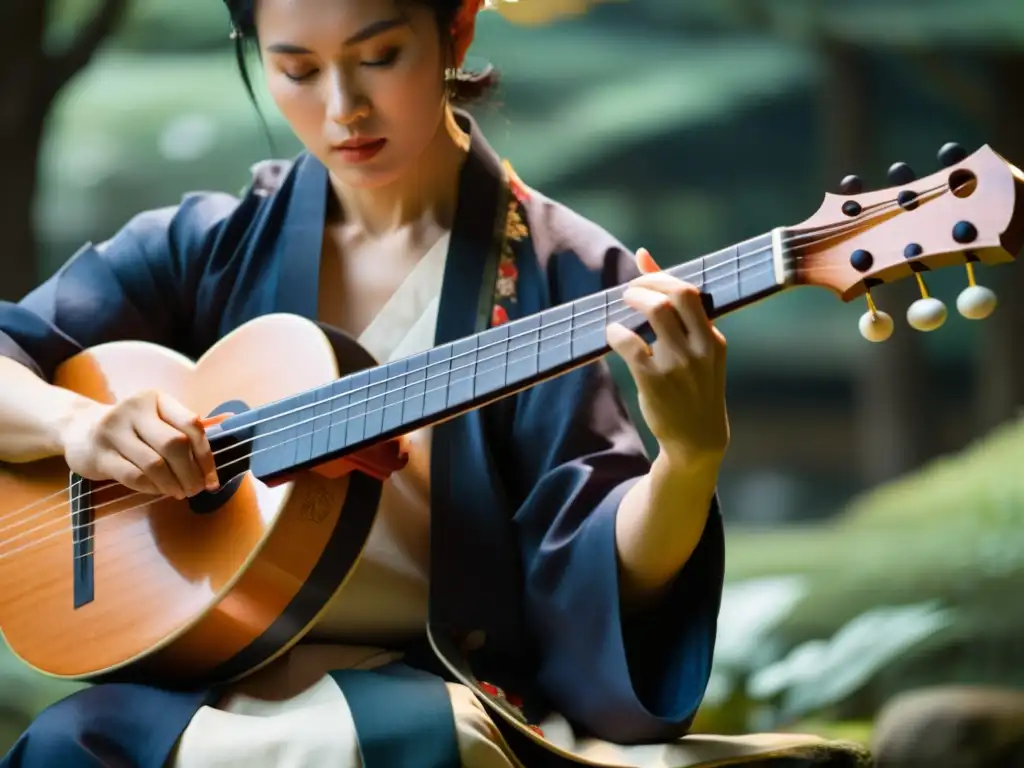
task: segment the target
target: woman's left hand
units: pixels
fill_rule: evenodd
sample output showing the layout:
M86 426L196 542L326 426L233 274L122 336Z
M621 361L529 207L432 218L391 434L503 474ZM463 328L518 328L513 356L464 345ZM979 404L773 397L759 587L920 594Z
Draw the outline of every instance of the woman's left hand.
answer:
M643 274L629 283L623 298L627 305L643 314L656 334L657 340L652 349L639 335L618 324L611 324L607 331L608 343L624 360L636 382L641 411L663 454L674 464L690 467L718 465L729 444L729 426L725 401L726 339L711 323L704 309L698 289L660 270L646 249L637 252L638 265Z

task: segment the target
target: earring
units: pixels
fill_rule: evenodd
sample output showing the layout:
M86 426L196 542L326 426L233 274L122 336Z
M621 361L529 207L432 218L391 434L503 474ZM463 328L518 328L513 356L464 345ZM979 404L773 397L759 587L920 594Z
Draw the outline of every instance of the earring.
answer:
M232 22L231 29L229 36L229 39L236 41L242 38L242 33L240 29Z
M458 70L455 68L446 68L444 71L444 86L443 90L446 101L450 102L454 100L456 93L456 84L458 77Z

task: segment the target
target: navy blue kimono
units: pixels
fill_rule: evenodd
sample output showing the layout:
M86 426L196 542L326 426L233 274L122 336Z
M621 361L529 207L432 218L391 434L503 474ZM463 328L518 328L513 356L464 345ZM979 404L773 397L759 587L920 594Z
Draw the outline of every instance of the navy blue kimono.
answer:
M527 765L570 764L527 735L480 679L521 695L527 718L554 709L590 734L617 743L672 740L685 735L708 682L723 580L723 523L714 504L695 554L657 605L631 616L620 608L614 521L620 500L650 468L640 438L627 416L605 364L596 362L433 428L431 474L430 643L403 669L383 673L348 671L335 676L352 706L366 768L455 766L443 691L445 678L473 685ZM140 214L104 244L85 246L58 272L19 303L0 303L0 352L49 379L61 362L85 348L114 340L141 339L170 347L194 359L234 328L265 313L286 312L316 319L321 245L329 186L325 167L304 153L292 163L263 163L241 197L209 193L188 195L178 206ZM473 143L464 170L440 302L435 343L445 343L484 329L491 323L528 315L624 282L637 274L632 254L602 229L522 184L505 168L468 117L458 114ZM172 691L112 682L78 692L44 711L1 762L0 768L109 766L161 767L194 714L216 691ZM386 706L392 719L408 706L417 744L406 748L376 724L374 713ZM486 639L470 652L461 640L470 636Z

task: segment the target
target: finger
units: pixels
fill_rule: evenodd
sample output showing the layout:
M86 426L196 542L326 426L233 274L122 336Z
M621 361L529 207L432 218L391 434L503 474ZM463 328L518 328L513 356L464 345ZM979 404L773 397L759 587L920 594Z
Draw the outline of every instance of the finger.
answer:
M158 417L147 417L136 422L135 429L139 437L163 459L186 496L195 495L204 489L206 482L192 453L189 437Z
M668 295L632 284L624 292L623 299L626 304L643 314L654 331L659 341L670 347L670 351L683 354L687 349L686 332L681 319ZM659 354L656 348L654 354Z
M715 368L716 378L720 387L724 387L726 375L727 349L727 341L725 336L719 329L712 326L712 334L717 350L715 357Z
M606 327L606 338L611 349L621 357L629 369L634 378L641 378L649 373L651 362L651 349L641 337L618 323L612 323Z
M697 287L692 284L679 279L666 272L655 272L643 274L630 280L630 285L635 285L659 291L668 294L677 289L681 286L687 288L697 291Z
M703 356L709 354L716 344L713 333L714 329L704 307L700 292L696 287L665 273L658 273L635 278L630 284L664 293L669 299L682 321L685 328L690 350L695 354Z
M715 345L715 340L712 333L714 329L704 307L699 292L690 285L682 289L677 289L671 296L673 304L681 317L686 330L690 349L696 356L708 356L713 352Z
M115 452L107 451L99 462L97 467L104 476L117 483L134 491L154 495L164 495L154 483L134 464Z
M643 273L659 273L661 269L654 260L649 251L645 248L640 248L636 254L636 259L639 270Z
M133 430L129 433L119 433L112 446L119 452L121 456L136 467L157 489L159 493L179 499L185 498L186 493L165 459L137 434Z
M172 398L160 395L157 400L157 409L162 419L188 437L192 453L204 479L207 490L213 491L219 487L215 461L206 431L200 417Z

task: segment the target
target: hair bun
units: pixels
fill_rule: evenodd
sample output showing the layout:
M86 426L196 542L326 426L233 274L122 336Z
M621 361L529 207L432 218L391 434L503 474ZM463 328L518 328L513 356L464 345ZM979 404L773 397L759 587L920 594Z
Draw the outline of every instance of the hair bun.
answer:
M498 85L499 79L498 71L489 64L482 72L470 72L462 70L457 70L455 77L448 85L452 102L458 104L468 104L482 100L486 96Z

